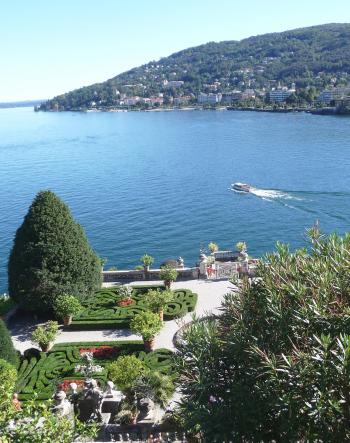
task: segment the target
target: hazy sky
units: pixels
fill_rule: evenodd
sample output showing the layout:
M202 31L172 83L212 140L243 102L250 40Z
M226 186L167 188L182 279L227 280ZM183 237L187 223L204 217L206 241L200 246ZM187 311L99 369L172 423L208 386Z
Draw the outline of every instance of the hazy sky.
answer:
M241 39L253 35L333 22L350 22L350 0L344 0L248 0L176 0L170 1L150 0L0 0L0 102L27 99L44 99L89 84L106 80L128 69L183 49L211 41Z

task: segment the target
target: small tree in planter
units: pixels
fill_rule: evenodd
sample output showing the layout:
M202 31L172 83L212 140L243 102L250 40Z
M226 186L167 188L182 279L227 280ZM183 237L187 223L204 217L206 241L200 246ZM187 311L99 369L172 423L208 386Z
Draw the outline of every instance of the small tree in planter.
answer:
M144 311L134 317L130 323L130 327L133 332L137 334L141 335L144 342L145 348L149 351L153 350L154 344L154 338L157 333L159 333L162 327L162 322L158 314L148 311Z
M165 287L168 289L170 289L171 283L172 282L176 280L178 274L176 269L171 268L167 266L166 266L162 268L160 272L160 277L164 282Z
M219 248L217 244L213 242L211 242L208 244L208 248L211 253L213 253L217 251L218 251Z
M140 260L143 264L143 265L145 272L149 271L149 267L154 263L154 258L151 256L147 254L144 254L140 259Z
M128 286L121 286L118 291L119 300L118 301L118 305L121 306L127 306L134 303L134 300L131 298L133 290L132 287Z
M77 314L82 308L81 304L75 296L65 294L58 297L55 301L53 306L55 313L58 318L62 318L65 326L70 324L72 320L72 316Z
M122 409L118 415L118 419L120 419L121 424L135 423L138 414L136 396L134 386L136 381L147 369L143 362L133 355L119 357L117 360L108 365L108 377L114 382L118 389L122 390L126 397L125 401L122 405Z
M53 342L57 336L58 328L58 323L55 321L48 321L45 325L37 327L33 333L31 338L33 343L37 343L43 352L47 352L51 349Z
M171 301L173 299L173 295L171 291L169 290L162 291L158 290L149 290L145 296L144 295L144 300L145 300L152 311L158 313L162 322L163 322L164 312L165 305Z

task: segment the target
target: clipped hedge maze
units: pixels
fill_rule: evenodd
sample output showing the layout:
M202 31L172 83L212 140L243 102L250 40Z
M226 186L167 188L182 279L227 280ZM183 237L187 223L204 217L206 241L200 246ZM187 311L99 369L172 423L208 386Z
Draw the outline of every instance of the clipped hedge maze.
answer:
M133 288L132 298L134 303L128 306L122 307L116 305L119 299L118 292L118 288L112 289L103 289L98 291L91 297L83 302L83 309L78 315L73 318L73 322L70 326L71 329L98 329L107 327L128 328L131 320L137 314L149 308L144 299L145 293L150 289L157 289L164 290L164 286L141 286ZM191 291L186 289L173 290L174 299L166 305L164 312L164 320L172 320L175 318L180 317L194 310L197 302L197 295Z
M19 395L19 399L23 401L31 399L35 397L38 400L46 400L52 397L56 389L57 385L65 380L84 380L83 375L75 372L75 366L81 362L81 352L90 349L94 349L94 362L103 367L110 362L122 355L129 355L133 354L143 361L149 369L170 375L174 374L172 363L172 351L165 349L159 349L149 353L145 352L143 343L140 341L124 341L122 342L96 342L66 343L55 345L52 350L46 354L35 349L31 349L27 350L20 364L18 372L18 379L16 387L16 391ZM104 385L108 378L107 370L104 369L103 372L96 374L95 378L100 381L101 385ZM98 352L101 348L102 352Z

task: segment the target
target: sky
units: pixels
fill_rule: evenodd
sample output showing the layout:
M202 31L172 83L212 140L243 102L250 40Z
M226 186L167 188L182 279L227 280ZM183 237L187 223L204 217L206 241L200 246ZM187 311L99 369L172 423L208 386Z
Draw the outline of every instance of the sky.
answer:
M151 0L0 0L0 102L48 98L90 84L103 81L129 69L189 47L199 45L209 41L240 40L249 36L332 22L350 22L350 0L292 0L209 0L175 0L171 1Z

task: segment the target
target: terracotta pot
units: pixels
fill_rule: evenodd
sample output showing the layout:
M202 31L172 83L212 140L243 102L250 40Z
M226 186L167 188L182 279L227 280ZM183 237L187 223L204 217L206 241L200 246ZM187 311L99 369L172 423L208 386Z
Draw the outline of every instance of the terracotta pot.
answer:
M53 345L54 344L50 342L50 343L43 345L44 344L39 344L40 347L43 352L48 352L52 347Z
M146 350L148 351L152 351L154 349L155 339L153 338L149 340L144 340L144 345Z
M159 312L160 319L163 323L164 319L164 312L162 308Z
M170 289L171 283L171 281L169 280L165 281L164 280L164 284L166 288L166 289Z
M65 326L67 326L71 324L72 320L72 315L67 315L69 316L65 316L63 319L63 322Z

